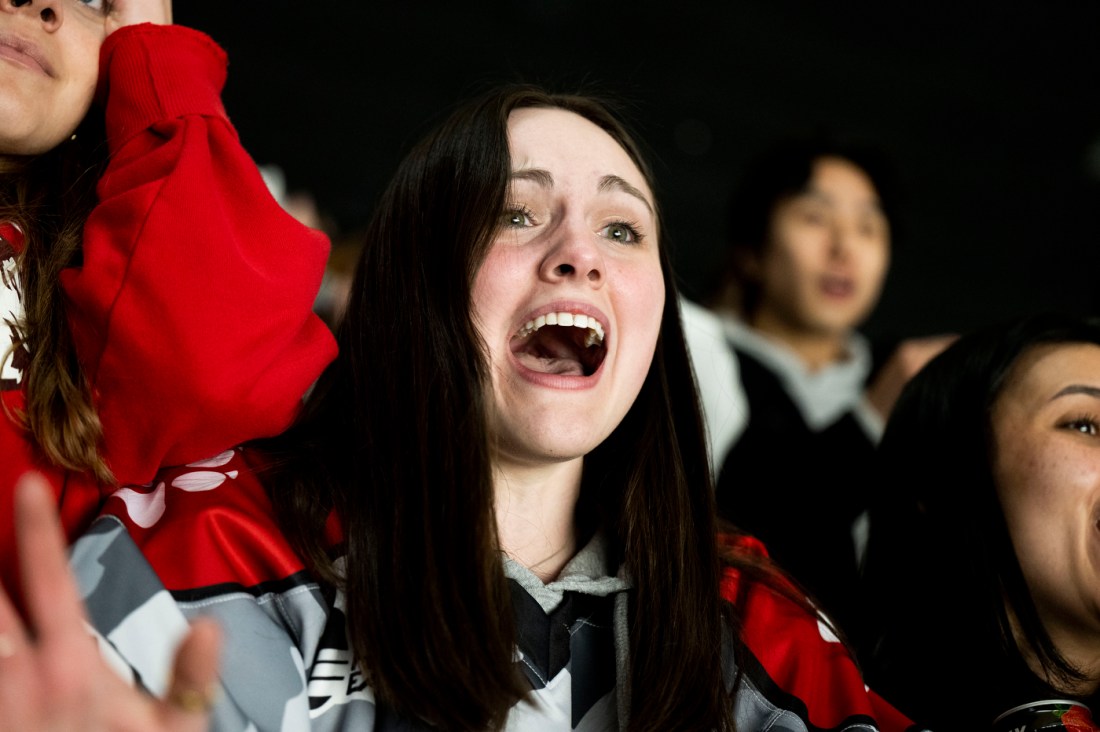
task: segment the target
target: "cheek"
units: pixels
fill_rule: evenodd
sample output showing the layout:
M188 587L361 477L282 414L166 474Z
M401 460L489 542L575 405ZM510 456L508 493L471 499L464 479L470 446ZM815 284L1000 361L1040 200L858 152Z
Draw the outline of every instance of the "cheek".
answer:
M98 80L100 51L102 46L102 38L87 38L79 54L74 54L75 58L71 62L71 78L74 85L84 90L94 92Z
M998 493L1012 540L1022 564L1042 560L1058 542L1052 542L1052 537L1076 534L1083 510L1087 516L1092 495L1087 488L1097 477L1083 474L1078 463L1066 454L1049 445L1044 449L1033 441L1021 441L1016 444L1004 445L1005 460L1001 461L995 474Z
M101 48L106 38L105 22L103 16L89 17L85 14L78 13L67 18L68 22L62 30L69 33L64 39L60 39L66 54L64 60L66 73L73 79L82 74L86 79L90 77L93 87L98 73Z
M648 370L662 321L666 296L663 277L659 263L654 262L651 266L618 273L621 281L627 285L619 289L622 296L619 308L619 314L623 326L630 332L638 334L632 341L637 349L645 353L644 359L638 354L639 366L644 366L643 373Z
M486 337L485 328L493 319L493 312L497 309L494 305L499 304L499 299L497 289L494 285L494 279L486 275L484 266L475 279L471 295L471 308L479 330L483 338Z
M775 299L792 291L795 287L797 280L795 263L785 247L772 243L763 253L760 260L759 275L759 286L766 299Z
M763 266L764 279L768 289L787 290L796 289L811 280L814 272L821 268L824 249L806 231L790 230L783 230L777 233L765 252Z
M864 275L877 291L882 285L889 266L890 258L890 247L888 242L879 241L875 242L868 242L861 258Z
M104 38L101 23L93 24L81 19L87 26L79 30L79 38L71 38L65 41L70 52L64 57L64 77L66 81L62 113L73 116L78 123L87 113L92 104L98 80L100 52Z
M1036 496L1041 490L1033 459L1022 446L1013 447L1009 446L1006 454L1011 455L1011 459L1004 459L999 462L994 474L998 496L1010 534L1015 544L1026 542L1026 537L1032 532L1029 528L1032 519L1036 518L1035 508Z
M491 334L486 332L499 318L499 314L507 311L511 293L517 292L519 288L518 275L520 271L520 263L517 257L510 255L510 248L503 246L494 246L486 257L475 277L471 295L471 306L483 338L490 338Z
M1043 490L1044 479L1042 464L1043 450L1038 447L1036 437L1013 421L1006 426L995 428L995 448L992 471L997 494L1007 519L1013 520L1030 512L1030 505Z

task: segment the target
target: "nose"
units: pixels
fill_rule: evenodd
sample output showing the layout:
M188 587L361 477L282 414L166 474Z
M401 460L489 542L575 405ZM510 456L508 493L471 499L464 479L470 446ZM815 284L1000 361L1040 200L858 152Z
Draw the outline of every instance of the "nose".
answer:
M852 225L849 225L842 222L837 222L833 224L830 235L829 255L831 259L843 261L849 258L856 239L857 233Z
M601 287L605 276L603 253L595 234L582 222L563 222L556 241L541 262L540 275L545 281L556 282L572 280L589 282L592 287Z
M14 10L21 10L25 8L33 13L37 13L45 24L50 27L59 25L61 21L61 17L59 13L60 2L57 0L0 0L4 5L8 5Z

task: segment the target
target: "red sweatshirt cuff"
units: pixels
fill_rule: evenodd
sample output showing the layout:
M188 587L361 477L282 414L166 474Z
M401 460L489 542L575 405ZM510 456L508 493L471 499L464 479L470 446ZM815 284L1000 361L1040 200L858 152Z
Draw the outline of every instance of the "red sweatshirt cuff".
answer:
M106 122L109 147L112 153L135 135L161 121L191 115L226 117L220 95L225 82L227 61L225 52L206 34L182 26L145 23L122 28L108 36L101 48L98 99L106 105Z

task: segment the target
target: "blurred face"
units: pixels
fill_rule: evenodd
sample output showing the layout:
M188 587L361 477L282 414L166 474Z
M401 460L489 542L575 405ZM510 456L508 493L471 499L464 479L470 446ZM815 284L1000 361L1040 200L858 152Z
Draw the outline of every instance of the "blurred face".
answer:
M90 107L97 82L99 50L105 37L104 17L101 0L26 0L18 7L13 7L13 0L0 0L0 153L28 155L48 151L71 135Z
M520 109L510 115L508 129L512 171L508 208L502 215L500 231L476 277L473 306L491 360L494 397L492 417L498 465L511 462L523 465L569 461L589 453L615 429L634 401L649 370L661 322L664 293L652 192L627 153L604 131L579 115L556 109Z
M779 202L773 211L769 239L753 268L760 286L760 301L752 319L772 323L787 332L842 336L865 319L877 302L888 265L890 248L889 227L871 179L859 168L840 158L825 157L816 162L806 191Z
M1036 347L1024 353L1014 366L991 415L994 439L994 477L1013 545L1040 616L1061 652L1088 665L1100 659L1100 346L1088 344L1059 344Z

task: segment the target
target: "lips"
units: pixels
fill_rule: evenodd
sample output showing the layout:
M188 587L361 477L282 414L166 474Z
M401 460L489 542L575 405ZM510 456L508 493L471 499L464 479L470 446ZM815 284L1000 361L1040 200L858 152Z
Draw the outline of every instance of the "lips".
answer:
M511 339L510 347L515 358L524 367L532 372L559 376L586 377L592 376L602 364L607 352L605 344L605 326L595 316L570 309L560 309L538 314L527 321Z
M838 275L825 275L820 278L819 282L821 290L826 296L834 298L846 298L852 296L855 291L855 283L852 278Z
M54 69L40 49L36 45L29 41L13 34L0 32L0 58L5 58L29 69L43 73L51 77L55 76Z

